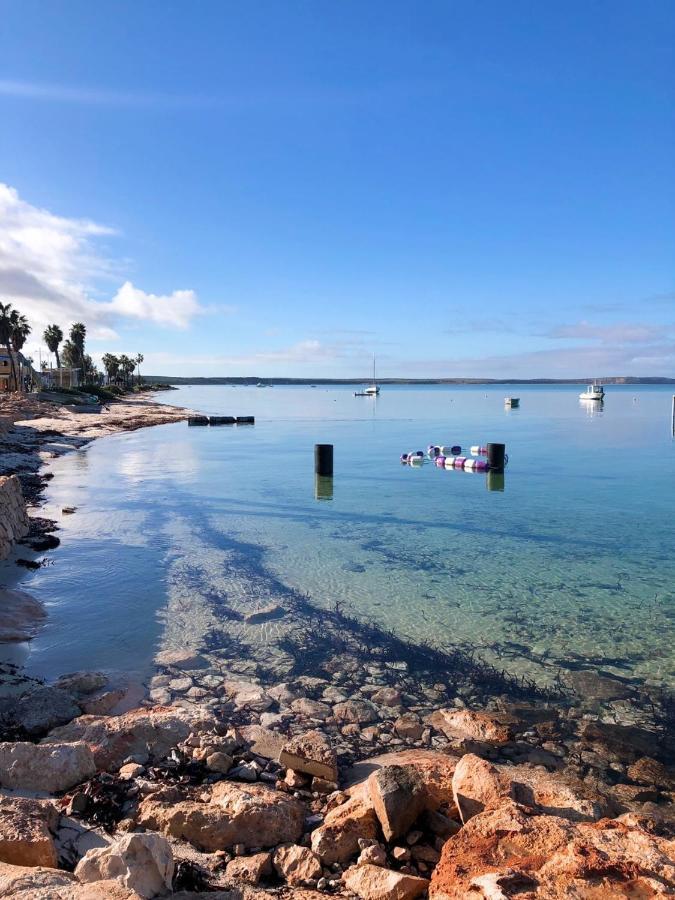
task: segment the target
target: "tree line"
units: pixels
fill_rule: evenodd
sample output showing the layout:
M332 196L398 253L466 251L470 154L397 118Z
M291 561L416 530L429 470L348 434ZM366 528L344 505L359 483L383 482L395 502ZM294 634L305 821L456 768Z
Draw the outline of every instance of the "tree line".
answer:
M44 331L43 338L50 352L55 354L57 368L65 367L80 370L81 376L80 381L82 385L101 385L105 379L103 374L99 372L85 346L87 330L83 322L72 323L65 341L63 329L57 324L51 324ZM27 318L8 303L0 303L0 343L5 349L10 359L13 388L18 389L19 385L13 353L20 353L32 330ZM141 353L133 357L124 354L117 356L106 352L102 358L102 363L108 383L130 388L134 382L134 373L137 372L138 384L141 384L140 364L145 360ZM48 369L47 362L42 363L43 370Z

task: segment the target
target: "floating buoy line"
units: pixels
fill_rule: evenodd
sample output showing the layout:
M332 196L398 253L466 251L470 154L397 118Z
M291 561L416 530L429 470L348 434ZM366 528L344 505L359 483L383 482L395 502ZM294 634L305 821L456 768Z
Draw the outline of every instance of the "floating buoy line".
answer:
M400 460L402 464L418 467L424 465L427 461L433 463L437 468L456 469L471 472L503 471L508 461L504 444L489 443L485 446L477 444L470 447L468 456L460 445L429 445L426 454L421 450L401 453Z

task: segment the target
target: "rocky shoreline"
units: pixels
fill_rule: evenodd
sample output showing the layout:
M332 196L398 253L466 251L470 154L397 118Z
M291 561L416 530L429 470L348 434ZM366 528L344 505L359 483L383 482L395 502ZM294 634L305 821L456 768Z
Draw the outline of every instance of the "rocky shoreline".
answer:
M223 900L336 897L381 900L486 898L612 898L672 896L675 885L675 771L650 756L638 733L618 732L581 718L571 727L553 706L527 702L489 712L442 706L427 714L413 711L405 687L391 688L383 665L357 675L348 665L267 687L252 675L212 674L210 661L191 651L169 651L160 656L157 683L179 696L172 705L145 705L120 715L101 714L119 699L102 673L76 673L15 700L14 716L22 717L27 739L0 743L0 895L26 898L219 898ZM355 755L355 742L371 750ZM405 681L404 667L396 667L397 677Z
M328 895L366 900L548 898L642 898L673 895L675 888L675 773L668 731L639 720L644 697L620 682L581 672L575 681L545 691L486 666L469 653L414 646L337 610L320 610L290 591L281 604L265 602L246 612L219 608L228 632L196 649L166 649L158 654L147 700L142 701L103 672L75 673L44 686L5 665L4 679L11 688L0 702L0 897L88 900L167 897L229 900L320 899ZM25 406L5 417L1 474L17 473L30 503L37 504L43 487L42 462L100 435L185 418L189 411L141 400L124 401L93 414L36 405L27 420ZM275 648L248 638L285 615L299 626ZM51 537L53 524L34 516L27 546Z

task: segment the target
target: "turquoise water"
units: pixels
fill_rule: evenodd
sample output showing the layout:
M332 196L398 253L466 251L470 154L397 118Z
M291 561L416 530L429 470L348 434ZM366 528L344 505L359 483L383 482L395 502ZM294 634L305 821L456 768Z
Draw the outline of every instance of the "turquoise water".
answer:
M579 386L385 387L378 399L353 397L353 387L214 388L186 387L159 398L208 413L257 416L255 427L188 428L183 422L101 439L79 452L54 461L47 513L60 520L62 543L51 564L26 578L25 587L48 602L49 625L25 652L29 671L46 676L81 668L107 668L146 674L159 647L199 646L229 633L224 610L245 610L273 601L282 587L301 591L320 607L340 602L361 618L443 646L467 642L500 667L550 681L560 669L580 665L651 685L674 685L675 547L675 445L671 436L671 387L609 387L603 409L578 401ZM483 444L488 441L505 441L509 459L502 490L490 490L487 476L424 466L417 470L399 464L399 453L437 443ZM316 499L312 450L316 441L336 445L332 499ZM281 630L269 623L255 634L272 646ZM506 394L521 396L521 409L505 410ZM74 516L61 516L64 506L78 507Z

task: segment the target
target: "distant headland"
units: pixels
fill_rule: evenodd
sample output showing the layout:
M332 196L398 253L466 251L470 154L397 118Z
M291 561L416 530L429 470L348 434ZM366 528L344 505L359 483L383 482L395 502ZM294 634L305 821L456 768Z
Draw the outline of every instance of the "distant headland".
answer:
M378 383L384 385L438 385L442 384L455 385L543 384L586 384L591 382L607 385L622 385L675 384L675 378L659 377L615 376L598 378L588 377L559 379L549 378L535 378L529 379L507 378L502 379L486 378L378 378ZM293 378L248 376L236 377L232 376L214 377L177 377L157 375L143 376L143 382L155 384L186 385L238 385L249 386L261 384L268 385L355 385L364 383L369 378Z

